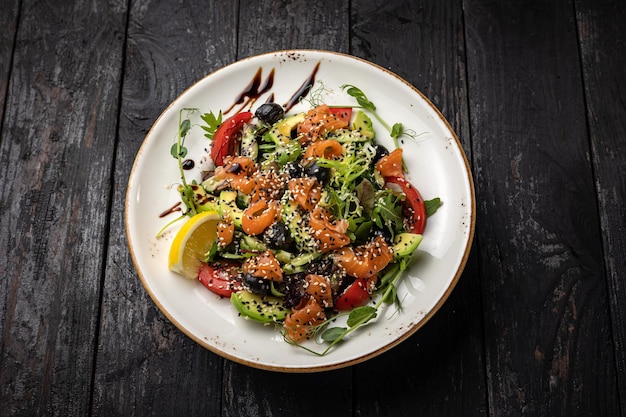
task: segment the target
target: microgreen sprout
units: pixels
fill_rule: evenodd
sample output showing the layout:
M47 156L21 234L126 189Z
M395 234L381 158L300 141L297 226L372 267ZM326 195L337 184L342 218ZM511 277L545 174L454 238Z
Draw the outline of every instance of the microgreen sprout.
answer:
M316 83L317 86L315 88L311 89L307 97L309 98L302 98L302 101L307 101L312 107L316 107L324 103L323 99L323 95L329 92L325 87L322 81L318 80Z
M171 153L173 157L177 159L179 169L181 177L181 185L179 188L181 198L187 209L186 214L194 215L198 213L195 203L193 190L187 182L183 166L183 160L187 154L187 149L185 146L185 140L192 126L189 116L199 110L196 108L184 108L179 111L178 125L177 140L171 148ZM183 114L185 114L185 118L183 118Z
M399 138L404 135L415 137L415 132L412 130L405 130L402 123L396 123L391 126L377 113L377 109L374 103L368 99L361 89L353 85L347 84L340 86L347 94L356 99L356 100L360 107L370 112L383 126L389 133L396 148L400 147ZM403 160L403 169L407 171L406 165Z

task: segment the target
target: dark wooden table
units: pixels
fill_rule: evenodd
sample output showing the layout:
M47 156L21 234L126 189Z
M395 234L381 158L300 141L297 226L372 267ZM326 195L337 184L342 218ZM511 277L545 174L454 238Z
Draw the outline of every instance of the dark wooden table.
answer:
M512 1L463 0L299 1L74 1L0 0L0 414L4 416L504 416L626 416L626 110L626 4L622 1L594 0ZM268 51L292 48L323 49L356 55L393 70L426 94L450 121L470 159L476 187L477 227L470 259L458 286L440 312L405 343L365 363L325 373L285 374L253 369L225 360L194 343L167 320L144 291L128 252L124 222L124 198L131 165L148 129L172 99L204 75L239 59Z

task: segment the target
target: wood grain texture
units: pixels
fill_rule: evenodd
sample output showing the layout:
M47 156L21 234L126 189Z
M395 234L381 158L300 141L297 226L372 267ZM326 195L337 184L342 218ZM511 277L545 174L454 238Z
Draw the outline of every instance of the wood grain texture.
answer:
M575 415L619 415L617 388L598 219L594 187L584 115L584 102L572 2L567 1L503 4L489 1L465 0L471 128L478 200L479 245L482 285L485 302L485 335L490 416L528 415L570 416Z
M353 415L352 373L350 369L342 369L316 374L284 374L254 369L226 361L224 371L224 396L221 416L227 417L253 417L283 415L288 416L348 416Z
M132 263L125 236L124 211L125 194L131 168L137 152L153 122L179 94L208 73L235 60L237 2L212 2L201 8L193 1L178 2L175 7L169 2L149 1L133 3L129 13L122 98L113 190L114 196L111 214L111 232L109 241L93 403L93 415L155 416L172 415L219 415L222 395L222 360L187 337L162 314L143 288Z
M355 393L359 416L411 416L415 415L430 416L486 415L486 394L481 325L482 314L476 260L472 257L457 287L443 307L427 324L408 340L375 360L359 365L355 371ZM408 3L404 1L357 1L352 10L353 31L352 36L353 53L376 63L397 73L422 91L443 113L462 142L469 158L470 141L465 72L465 61L462 8L459 1L437 1ZM372 384L368 381L384 381L384 384Z
M626 49L626 28L623 23L626 19L626 9L621 2L607 1L576 1L576 8L587 108L587 114L600 214L605 264L607 275L617 371L621 393L626 393L626 285L623 280L626 266L626 213L624 206L626 199L626 158L626 142L623 137L626 130L626 88L622 80L626 66L626 58L622 52ZM626 397L621 397L621 413L626 416Z
M12 0L14 1L4 0L1 6L3 11L0 15L0 129L2 125L5 103L11 63L14 50L14 42L16 37L19 14L19 8L20 4L19 0Z
M4 291L1 314L0 403L7 414L26 415L84 415L88 412L96 326L108 216L107 212L116 121L124 22L123 6L113 1L95 4L60 0L50 4L24 0L16 40L0 153L0 177L2 200L0 259Z
M330 50L338 52L348 52L348 36L350 28L348 2L340 2L329 0L314 2L303 0L280 0L268 2L260 2L252 0L242 0L240 9L238 54L239 58L271 51L290 49L317 49Z
M157 0L138 1L0 0L0 416L362 416L626 416L626 214L626 140L626 92L622 80L626 63L626 7L617 0L494 1L490 0L353 0L349 1ZM445 305L421 330L387 353L354 367L318 374L284 374L253 369L223 359L190 340L161 313L142 286L130 257L125 233L124 204L127 182L136 153L153 122L174 98L204 75L239 59L269 51L293 48L323 49L355 54L396 72L426 94L450 122L471 161L476 187L478 217L475 243L466 270Z

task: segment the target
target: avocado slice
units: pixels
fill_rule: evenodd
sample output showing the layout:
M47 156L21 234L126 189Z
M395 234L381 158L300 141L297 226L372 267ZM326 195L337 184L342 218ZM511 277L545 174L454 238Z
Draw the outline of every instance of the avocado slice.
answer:
M423 238L422 234L417 234L405 232L406 233L400 233L395 237L394 242L393 248L394 258L404 257L409 256L415 251L421 242Z
M219 207L219 211L222 216L227 210L235 226L241 228L243 214L243 210L238 207L236 202L237 196L237 191L223 190L220 194L218 202Z
M258 144L256 139L256 135L254 129L248 125L244 125L244 127L241 136L241 145L240 154L253 160L256 161L258 154Z
M291 135L292 130L296 128L298 124L304 120L306 115L305 113L299 113L286 117L275 124L272 127L265 135L273 142L278 145L284 145L288 143L292 140Z
M218 203L213 195L207 193L205 189L201 186L197 184L192 184L188 186L193 192L193 199L196 206L199 211L214 211L219 212ZM182 188L182 184L178 189L180 191Z
M371 139L375 138L375 133L371 119L362 111L360 110L356 113L352 128L352 129L357 131L364 137Z
M299 250L306 252L317 251L317 243L315 239L308 230L300 212L295 202L288 199L283 202L281 216L282 220L287 226L291 235L294 239Z
M244 290L232 293L230 300L232 304L235 308L242 316L261 323L270 323L284 320L291 310L285 307L281 299L273 296L253 294Z
M224 188L227 184L227 180L225 179L218 179L214 177L216 176L211 176L202 182L202 186L206 191L210 193L214 193L220 188Z

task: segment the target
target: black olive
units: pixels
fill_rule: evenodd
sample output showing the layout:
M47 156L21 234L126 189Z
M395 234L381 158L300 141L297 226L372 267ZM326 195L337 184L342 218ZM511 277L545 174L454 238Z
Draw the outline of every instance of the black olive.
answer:
M291 178L298 178L302 176L302 167L296 162L290 162L286 164L285 164L283 168L283 171L288 174Z
M226 171L230 173L237 174L241 171L241 167L242 168L240 164L235 162L226 169Z
M304 175L308 177L312 177L317 179L320 184L325 184L330 178L330 168L322 167L317 164L317 162L313 162L305 167L304 171Z
M282 106L276 103L264 103L256 110L255 115L258 119L267 124L271 125L275 123L284 117L284 110Z
M389 154L389 152L384 146L380 145L376 144L378 145L375 145L376 149L376 152L373 161L372 161L374 164L380 160L380 159Z
M190 159L185 159L182 164L182 168L185 170L189 170L193 169L195 165L194 161Z
M266 279L253 276L250 273L244 274L243 283L246 288L252 293L262 295L269 294L271 291L271 282Z
M289 250L292 246L294 242L292 237L288 228L284 223L280 222L274 222L265 230L262 236L263 241L269 246L275 249Z

